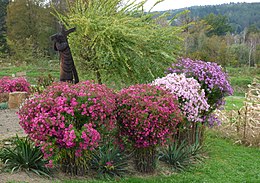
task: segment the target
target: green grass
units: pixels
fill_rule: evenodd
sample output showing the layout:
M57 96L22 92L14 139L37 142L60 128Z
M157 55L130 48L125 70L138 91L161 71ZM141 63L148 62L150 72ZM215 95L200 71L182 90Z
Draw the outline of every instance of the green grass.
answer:
M153 176L141 178L133 177L126 178L121 180L110 181L110 182L127 183L193 183L200 183L204 182L209 183L239 183L241 182L256 183L260 182L260 148L253 148L235 145L230 141L222 139L211 132L205 142L208 144L208 154L209 158L206 159L204 163L197 164L196 166L187 171L169 176ZM107 182L100 180L87 181L81 180L64 180L61 182L70 183L82 183L80 182L98 183Z
M37 78L41 76L48 76L48 74L50 74L58 80L59 76L59 66L58 61L52 64L47 60L38 60L37 63L29 65L24 64L17 66L13 64L11 65L3 65L5 66L0 65L1 68L0 73L0 78L4 76L12 76L12 75L17 73L18 72L26 72L26 77L31 84L36 84Z
M244 94L247 90L249 83L250 85L255 77L260 78L260 69L258 68L251 68L247 67L235 68L227 67L226 70L230 78L230 82L232 86L234 89L234 95L237 96L244 96Z
M245 99L245 97L237 96L230 96L225 98L226 101L225 110L239 110L242 106L243 108L243 103Z

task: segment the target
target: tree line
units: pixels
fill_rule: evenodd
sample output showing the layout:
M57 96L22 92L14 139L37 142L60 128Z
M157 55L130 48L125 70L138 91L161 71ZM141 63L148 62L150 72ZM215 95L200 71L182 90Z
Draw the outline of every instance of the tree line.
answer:
M172 52L179 52L178 56L189 57L208 61L217 62L224 66L254 66L259 64L260 58L260 13L256 10L259 10L260 3L233 3L216 6L192 7L187 10L183 9L169 11L169 16L164 16L162 11L159 19L158 12L149 12L149 22L152 18L160 27L167 27L169 23L177 29L181 29L182 33L174 34L185 41L178 41L178 45ZM59 21L63 21L67 17L65 14L72 16L84 16L80 13L85 8L78 7L77 11L67 6L66 1L60 0L52 0L48 1L42 0L0 0L0 57L12 57L13 60L30 62L40 57L47 58L52 58L55 56L49 36L59 31ZM111 43L111 48L107 47L101 47L108 52L115 51L116 45L121 44L121 41L127 39L122 37L118 39L117 34L125 30L119 24L118 27L108 27L111 28L116 28L114 37ZM97 13L90 14L92 23L96 20L101 17L100 22L107 26L111 20L108 19L111 13L98 10ZM88 52L83 49L76 53L81 54L87 61L93 54L93 48ZM153 37L149 36L153 41L146 42L152 47L157 47L155 43L161 44ZM140 16L140 12L137 11L129 16L137 17ZM87 0L76 0L69 2L87 3ZM81 21L85 18L81 18L75 25L83 26ZM77 50L79 46L72 42L72 46ZM80 43L85 44L85 36L83 40L76 40ZM58 12L64 16L54 16L55 12ZM115 3L122 4L121 0L115 0ZM126 68L131 68L128 66L129 59L126 63ZM117 50L117 52L126 53L122 50ZM83 61L88 65L92 62ZM107 39L111 39L110 35L107 35ZM109 65L109 61L106 61L105 65ZM140 21L136 26L142 25ZM127 51L133 55L132 50ZM125 33L119 36L127 36ZM141 50L135 50L139 54ZM96 59L97 54L92 57ZM111 16L120 19L121 17ZM126 25L132 27L136 24L131 25ZM133 44L134 40L128 43ZM128 69L129 74L133 73ZM80 38L80 34L75 35ZM182 53L177 50L182 49ZM88 37L89 42L89 35L83 35ZM104 64L99 65L102 68ZM112 57L116 57L114 53ZM144 25L143 29L147 28ZM73 36L72 39L77 39ZM160 36L155 34L153 36ZM104 40L108 43L110 41ZM94 42L93 44L98 45Z

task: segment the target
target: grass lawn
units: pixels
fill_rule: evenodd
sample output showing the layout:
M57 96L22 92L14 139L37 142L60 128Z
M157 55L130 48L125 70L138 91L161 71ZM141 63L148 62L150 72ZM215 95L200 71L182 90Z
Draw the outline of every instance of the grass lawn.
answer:
M228 67L226 70L230 78L230 82L234 90L234 95L237 96L244 96L244 94L247 90L249 84L251 84L254 78L260 78L260 69L258 68L253 68L245 67L237 68Z
M243 105L243 103L245 99L245 97L239 96L230 96L225 98L226 102L225 106L225 110L239 110Z
M205 159L203 163L198 164L192 168L187 171L169 176L156 176L140 178L135 178L131 177L113 181L108 182L129 183L189 183L193 182L202 183L202 182L209 183L240 183L244 182L253 183L260 183L260 148L255 148L240 146L232 144L229 140L223 139L214 134L211 131L207 136L206 142L207 146L207 150L209 158ZM78 183L85 182L82 180L64 180L61 182L70 183ZM96 180L91 181L84 181L91 183L98 183L107 182L109 181Z
M17 67L18 66L12 65L4 66L0 65L1 69L0 70L0 78L4 76L12 76L12 75L17 73L18 72L26 72L26 77L31 84L36 84L37 80L40 76L48 76L48 74L52 75L54 77L58 80L59 78L59 64L56 62L50 63L50 61L44 60L40 61L37 64L33 65L21 65Z

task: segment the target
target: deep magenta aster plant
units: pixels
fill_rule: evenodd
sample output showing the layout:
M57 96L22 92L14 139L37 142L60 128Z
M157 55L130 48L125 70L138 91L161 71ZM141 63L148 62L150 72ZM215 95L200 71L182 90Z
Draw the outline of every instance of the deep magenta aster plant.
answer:
M30 88L30 85L24 77L13 78L7 77L5 76L0 79L0 93L8 93L18 91L25 92L29 92Z
M159 78L152 82L153 85L161 86L163 88L169 91L178 97L179 105L179 106L187 120L190 122L203 122L204 118L204 113L209 110L209 106L206 99L204 90L203 90L198 82L198 81L193 78L186 78L184 74L180 74L172 73L173 74L168 74L167 76L160 78Z
M114 112L116 108L116 102L115 104L116 95L104 85L100 85L89 81L81 82L76 85L72 85L64 82L59 83L55 83L47 88L42 94L36 94L25 102L18 112L21 126L29 136L32 139L41 147L45 158L53 160L58 153L63 150L73 150L76 157L81 156L83 150L91 150L97 146L104 133L109 134L115 127L116 118Z
M157 86L142 84L138 85L134 85L120 91L118 97L118 121L120 137L125 138L127 142L137 148L146 148L153 147L164 144L167 138L174 134L177 130L176 131L176 126L182 121L181 112L178 106L177 98L167 91Z

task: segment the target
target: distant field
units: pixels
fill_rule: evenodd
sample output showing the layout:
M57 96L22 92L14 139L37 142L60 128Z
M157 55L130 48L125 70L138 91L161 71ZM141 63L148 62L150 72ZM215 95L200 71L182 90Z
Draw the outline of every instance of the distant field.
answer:
M250 68L246 67L240 68L233 68L229 67L225 69L230 77L230 80L231 84L234 89L234 96L244 96L244 93L247 91L248 85L252 83L254 77L255 78L260 78L260 68Z

